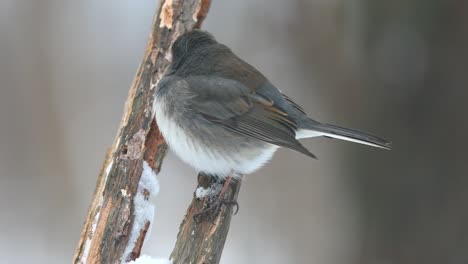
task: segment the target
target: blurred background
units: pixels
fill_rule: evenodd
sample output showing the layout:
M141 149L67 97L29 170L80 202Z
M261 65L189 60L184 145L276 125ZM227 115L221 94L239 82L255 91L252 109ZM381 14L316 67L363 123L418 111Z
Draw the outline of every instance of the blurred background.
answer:
M392 140L394 149L386 151L328 139L308 139L303 143L320 158L316 161L288 150L281 150L269 165L245 179L240 195L241 212L234 217L222 260L224 264L241 263L397 264L468 263L468 180L467 149L468 121L464 114L468 109L468 2L453 0L296 0L214 1L204 27L270 78L272 82L302 105L311 116L324 121L371 132ZM114 140L129 87L143 54L157 2L153 0L60 1L56 0L1 0L0 6L0 253L3 263L70 263L106 150ZM168 256L174 244L178 228L196 183L196 173L170 153L160 174L161 190L156 202L157 210L150 240L145 245L143 253L161 257Z

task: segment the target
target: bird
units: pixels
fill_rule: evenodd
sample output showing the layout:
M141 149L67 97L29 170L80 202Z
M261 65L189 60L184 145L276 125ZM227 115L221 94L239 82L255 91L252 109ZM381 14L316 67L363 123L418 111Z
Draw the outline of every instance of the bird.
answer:
M279 147L290 149L316 159L316 156L302 145L298 139L317 137L323 137L339 139L385 149L391 149L391 143L386 139L364 132L321 122L311 118L305 113L304 109L271 83L260 71L239 57L227 46L218 42L213 35L205 31L196 29L182 34L173 42L171 49L172 63L157 84L153 104L156 122L160 131L171 150L185 162L202 173L225 180L221 195L231 180L256 171L268 162Z

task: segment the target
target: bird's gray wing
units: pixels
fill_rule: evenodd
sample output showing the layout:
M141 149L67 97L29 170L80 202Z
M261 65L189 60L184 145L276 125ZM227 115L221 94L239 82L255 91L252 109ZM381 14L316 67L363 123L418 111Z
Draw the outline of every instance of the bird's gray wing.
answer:
M295 132L297 128L295 121L282 109L275 105L275 102L266 96L255 93L255 89L249 88L237 81L230 79L215 77L192 76L184 78L188 85L189 89L192 94L191 98L190 108L198 113L210 122L217 124L233 132L279 146L289 148L314 158L316 158L315 155L308 151L295 137Z

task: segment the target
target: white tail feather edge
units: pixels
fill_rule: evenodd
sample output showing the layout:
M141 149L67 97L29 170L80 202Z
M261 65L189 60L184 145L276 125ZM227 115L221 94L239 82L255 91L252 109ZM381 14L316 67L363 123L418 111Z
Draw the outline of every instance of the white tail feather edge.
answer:
M312 130L303 129L299 129L296 133L296 139L309 138L314 137L325 136L333 138L357 143L379 148L384 148L384 147L365 141L347 137L339 135L328 133L320 132Z

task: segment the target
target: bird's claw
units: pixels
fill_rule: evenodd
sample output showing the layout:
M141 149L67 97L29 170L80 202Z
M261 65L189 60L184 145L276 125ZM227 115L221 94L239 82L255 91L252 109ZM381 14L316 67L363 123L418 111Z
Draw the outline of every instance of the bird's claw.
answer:
M233 205L235 208L235 212L234 210L233 215L236 215L238 213L239 209L239 202L238 204L237 200L233 199L232 200L226 199L222 199L224 200L221 200L219 204L220 204L219 206L223 205L221 204L229 205Z
M210 212L213 212L218 213L222 206L223 205L231 205L235 206L235 209L233 215L235 215L238 213L239 209L239 202L238 204L237 200L232 199L220 199L222 200L217 200L213 205L205 209L198 212L193 215L193 219L196 220L201 216Z

